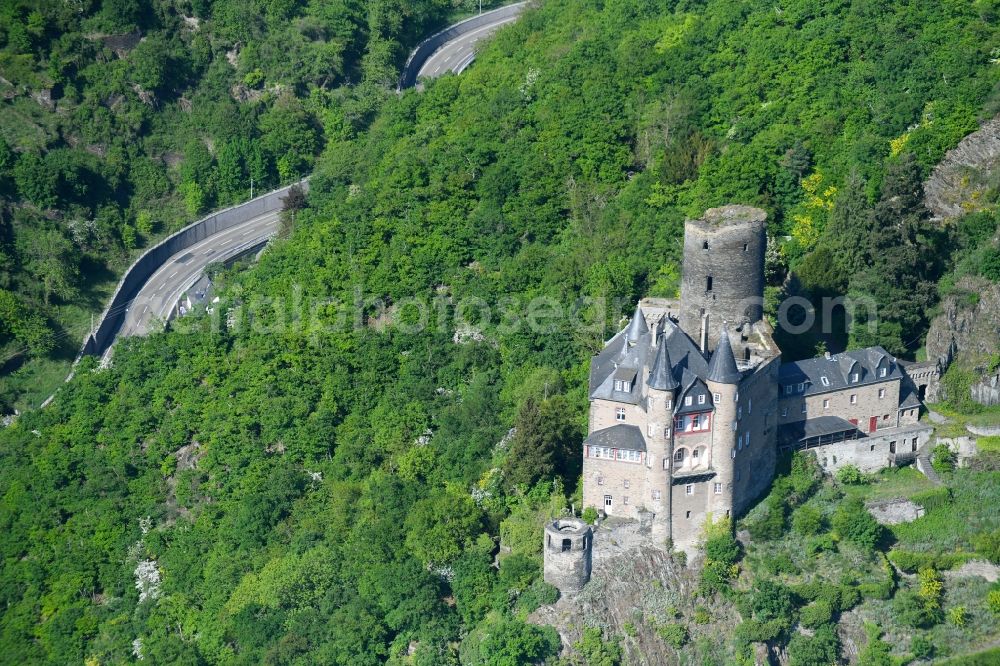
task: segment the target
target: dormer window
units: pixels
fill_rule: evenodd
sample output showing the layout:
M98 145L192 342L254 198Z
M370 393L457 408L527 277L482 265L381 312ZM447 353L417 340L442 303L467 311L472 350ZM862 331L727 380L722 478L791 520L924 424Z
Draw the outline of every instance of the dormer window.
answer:
M825 376L821 376L821 381L824 387L828 387L830 384L829 379Z
M700 405L704 405L706 401L706 396L705 394L702 394L698 395L698 404Z
M805 391L805 384L804 382L798 384L798 392L802 393L803 392Z
M851 383L855 383L859 381L859 373L853 373L851 376Z
M880 370L879 376L883 378L887 376L887 368L883 367Z
M785 395L791 395L794 389L795 388L791 385L787 385L784 387L784 391Z
M684 405L686 406L690 406L693 404L693 400L692 396L686 396L684 400Z

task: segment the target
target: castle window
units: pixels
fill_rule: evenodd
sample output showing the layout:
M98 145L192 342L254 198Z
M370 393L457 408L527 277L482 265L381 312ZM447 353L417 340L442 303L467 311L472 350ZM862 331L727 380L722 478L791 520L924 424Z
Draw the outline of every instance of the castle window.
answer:
M722 494L722 484L720 483L715 483L714 486L714 494L718 494L716 495Z
M829 409L830 405L830 400L828 399L824 399L823 402L823 408L825 409Z
M661 492L658 490L653 490L652 493L652 499L655 501L659 501L661 498Z
M617 452L617 458L619 461L634 462L641 462L641 452L636 450L618 449Z
M567 552L571 551L572 547L572 540L567 538L562 540L561 549L562 552Z
M716 405L717 404L721 402L721 394L717 393L713 393L713 401Z
M787 385L784 387L784 391L785 395L791 395L794 389L795 388L791 385Z
M689 519L691 518L691 511L689 510L687 511L686 512L686 518Z
M625 417L626 413L624 408L616 408L616 421L625 421Z
M713 289L713 277L711 276L706 276L706 291L710 293Z
M851 394L850 397L850 404L857 404L857 395L855 394Z
M601 486L604 484L604 479L602 476L598 476L597 479L597 483L600 487Z
M629 497L627 496L623 496L623 505L628 506L629 504Z
M692 484L687 484L685 487L685 494L688 495L693 495L694 493L694 485Z
M685 406L690 406L693 404L693 400L692 396L686 396L684 400L686 400L684 402Z
M606 509L610 509L612 506L613 501L613 497L610 495L604 495L604 505Z
M783 407L781 410L781 416L783 417L787 417L788 410L787 407Z
M917 451L917 438L913 438L911 445L911 451L913 451L913 452Z
M736 480L738 483L741 479L741 470L737 470L736 473Z
M803 382L804 383L799 383L797 388L800 393L805 391L805 383Z
M627 489L630 487L630 480L628 479L624 479L623 482L623 487Z
M674 461L682 465L686 455L686 449L680 448L675 451L674 456Z
M709 243L707 240L703 242L703 248L704 250L708 250L709 248Z
M694 449L692 452L692 460L693 462L699 460L700 454L700 449Z
M885 393L886 393L885 389L879 389L878 396L879 399L883 399L885 397Z
M734 459L735 459L736 455L736 449L732 449L731 452L731 458Z
M821 376L821 381L824 387L828 387L830 384L829 379L825 376Z
M801 407L801 413L807 413L807 406L804 402Z
M895 453L896 451L896 441L890 441L889 448L890 453Z
M672 406L672 402L670 398L665 399L665 408L669 410Z

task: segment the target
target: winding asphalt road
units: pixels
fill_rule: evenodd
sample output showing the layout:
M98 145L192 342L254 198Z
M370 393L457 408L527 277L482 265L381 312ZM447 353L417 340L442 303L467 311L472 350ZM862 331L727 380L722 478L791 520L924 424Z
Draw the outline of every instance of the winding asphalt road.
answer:
M143 335L162 325L187 289L193 285L210 263L226 260L256 246L261 246L277 233L280 223L278 211L256 216L213 235L169 257L141 287L129 305L123 322L116 337ZM407 66L419 68L418 77L433 78L449 72L460 73L470 65L475 56L475 44L516 19L517 15L527 2L512 6L504 7L452 26L430 39L447 37L446 33L460 33L443 42L441 46L425 56L418 47ZM421 64L418 59L423 55L426 60Z
M253 247L262 245L277 233L280 223L280 212L271 212L248 220L238 225L215 234L170 257L144 284L130 305L119 333L119 337L144 334L161 325L187 289L196 282L209 264L231 258Z
M494 21L455 38L442 45L423 63L418 72L418 78L434 78L449 72L460 74L472 63L475 57L475 47L478 42L492 34L502 27L517 20L518 15L501 15ZM525 2L518 5L522 8L528 6ZM494 11L499 12L506 8ZM493 12L482 15L487 16Z

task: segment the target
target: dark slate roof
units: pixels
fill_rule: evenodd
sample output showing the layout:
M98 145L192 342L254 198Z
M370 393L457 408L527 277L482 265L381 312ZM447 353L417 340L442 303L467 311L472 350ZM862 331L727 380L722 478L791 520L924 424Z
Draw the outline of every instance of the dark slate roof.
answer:
M696 470L673 473L671 481L671 485L685 485L691 483L698 483L710 480L717 475L715 469L708 469L706 470Z
M603 350L592 358L589 385L589 395L591 399L606 399L628 404L638 404L644 392L643 382L649 381L660 349L660 344L653 345L654 333L648 330L633 342L628 340L631 324L607 342ZM669 374L661 367L659 373L669 375L659 377L669 384L671 380L687 390L697 378L706 376L708 364L695 343L672 321L666 320L658 332L664 349L665 364L669 364ZM629 375L633 369L639 374L631 392L614 391L614 378L624 367Z
M618 424L607 428L595 431L589 435L585 441L586 446L599 446L620 449L642 451L646 451L645 440L639 427L625 424Z
M843 433L857 432L859 427L842 418L835 416L822 416L783 425L779 429L780 439L785 442L797 442L816 437L833 435Z
M634 315L627 329L627 340L632 343L636 342L645 335L649 333L649 330L645 320L645 317L640 307L637 305Z
M904 409L916 408L921 406L921 402L916 387L911 380L907 377L901 383L900 403L899 408Z
M840 390L850 387L902 379L903 373L898 363L882 347L872 347L865 349L846 352L829 357L820 357L782 364L779 371L779 383L783 386L790 384L806 383L805 391L796 395L810 395ZM887 359L889 372L885 378L878 377L876 369L882 359ZM858 382L853 383L849 381L851 369L856 364L856 370L860 376ZM825 376L828 383L822 382ZM785 395L782 388L780 395Z
M661 334L657 348L657 352L648 380L648 384L649 388L660 390L671 390L675 389L680 385L673 374L673 370L664 335Z
M704 382L698 377L692 373L685 371L684 376L683 390L679 394L675 411L675 414L679 415L693 413L701 413L714 410L714 404L711 393ZM696 398L697 394L702 394L706 396L704 403L699 404ZM689 395L693 398L691 406L685 405L684 398Z
M710 361L706 378L711 381L724 384L738 384L742 377L736 363L727 329L724 328L720 334L718 346Z

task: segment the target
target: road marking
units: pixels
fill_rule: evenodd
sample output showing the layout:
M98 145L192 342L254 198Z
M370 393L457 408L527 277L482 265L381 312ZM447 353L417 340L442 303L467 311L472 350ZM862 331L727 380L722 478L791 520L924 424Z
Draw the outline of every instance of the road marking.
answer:
M179 271L175 271L167 278L169 279L173 278L177 273Z

